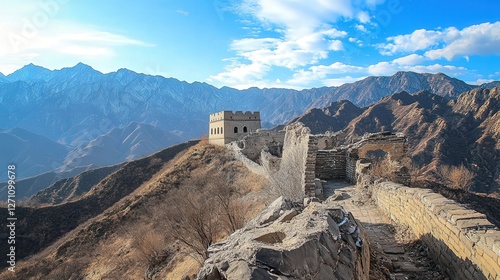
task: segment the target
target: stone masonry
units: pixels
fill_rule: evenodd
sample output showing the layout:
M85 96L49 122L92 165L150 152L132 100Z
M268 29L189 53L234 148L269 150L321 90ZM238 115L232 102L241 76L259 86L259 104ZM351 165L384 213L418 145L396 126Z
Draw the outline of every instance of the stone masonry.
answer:
M234 112L230 111L221 111L210 115L209 122L209 143L217 145L224 145L237 140L242 136L252 132L254 132L261 128L260 112L246 112L238 111Z
M480 279L496 280L500 279L500 231L486 219L485 215L469 209L457 203L427 189L411 188L391 182L385 182L374 186L373 197L379 209L386 213L392 220L400 224L409 226L416 236L421 238L431 250L431 254L435 261L443 266L451 279L482 280Z

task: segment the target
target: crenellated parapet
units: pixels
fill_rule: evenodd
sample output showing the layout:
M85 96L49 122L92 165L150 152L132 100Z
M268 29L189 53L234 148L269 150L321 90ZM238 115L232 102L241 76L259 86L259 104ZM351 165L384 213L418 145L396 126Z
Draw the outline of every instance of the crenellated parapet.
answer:
M224 145L237 140L242 136L256 131L261 128L260 112L226 111L221 111L209 115L209 141L211 144Z

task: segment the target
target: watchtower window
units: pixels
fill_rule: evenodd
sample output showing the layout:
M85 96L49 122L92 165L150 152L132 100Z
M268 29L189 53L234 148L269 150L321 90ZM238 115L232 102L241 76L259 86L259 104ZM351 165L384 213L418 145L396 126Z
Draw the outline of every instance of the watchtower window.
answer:
M219 128L217 128L217 132L215 133L219 134Z
M213 128L211 128L211 134L213 134Z
M234 133L238 133L238 127L234 127Z
M243 132L246 133L248 132L248 130L246 126L243 127Z
M223 127L221 127L221 134L223 134Z

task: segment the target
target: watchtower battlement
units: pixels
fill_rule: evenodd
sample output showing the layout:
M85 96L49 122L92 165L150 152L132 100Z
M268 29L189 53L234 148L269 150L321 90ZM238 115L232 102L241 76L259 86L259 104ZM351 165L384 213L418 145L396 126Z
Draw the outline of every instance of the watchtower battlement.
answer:
M234 111L221 111L209 115L209 143L220 145L224 145L239 139L239 137L255 131L261 128L260 112L252 112L248 111L244 112L240 111L232 112Z
M239 111L234 112L232 111L221 111L216 113L210 114L210 122L212 122L222 120L231 120L244 121L251 120L255 121L256 120L260 121L260 112L256 112L246 111L247 112Z

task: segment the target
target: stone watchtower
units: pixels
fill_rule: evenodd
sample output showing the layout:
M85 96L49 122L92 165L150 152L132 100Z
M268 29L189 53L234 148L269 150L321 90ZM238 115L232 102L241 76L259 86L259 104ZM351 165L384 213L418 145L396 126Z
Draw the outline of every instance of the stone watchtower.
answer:
M210 113L209 126L209 144L224 145L237 140L241 136L257 130L261 128L260 112L250 112L248 111L244 113L241 111L231 112L233 111L223 111L211 114Z

